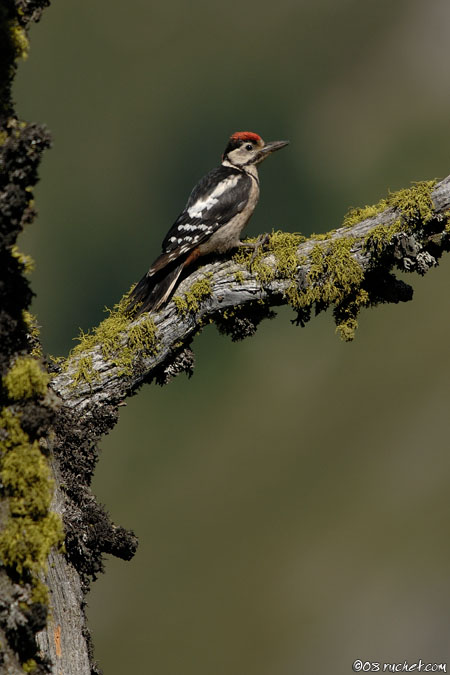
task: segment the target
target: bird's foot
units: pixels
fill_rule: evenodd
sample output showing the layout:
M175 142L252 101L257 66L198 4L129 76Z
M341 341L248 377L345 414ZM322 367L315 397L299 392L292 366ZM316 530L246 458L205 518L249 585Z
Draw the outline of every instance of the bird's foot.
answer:
M259 235L259 236L255 242L240 242L240 246L253 249L253 252L250 261L250 267L252 266L261 248L265 246L269 243L270 239L270 235L267 233Z

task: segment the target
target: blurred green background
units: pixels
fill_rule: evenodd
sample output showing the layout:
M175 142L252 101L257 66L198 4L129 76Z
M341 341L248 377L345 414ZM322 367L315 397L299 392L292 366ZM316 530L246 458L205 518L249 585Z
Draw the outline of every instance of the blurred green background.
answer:
M364 312L354 344L340 343L329 313L300 330L290 325L291 311L283 309L276 320L264 323L254 338L234 345L210 326L194 343L198 364L192 381L181 376L166 388L146 387L122 409L120 423L104 443L93 489L117 522L138 532L141 547L131 563L110 559L88 598L96 655L106 675L132 673L166 675L280 675L350 673L353 660L445 663L449 658L448 639L450 576L448 411L450 259L423 279L408 277L415 287L414 302ZM198 178L217 164L230 132L252 129L267 139L289 138L292 145L262 166L262 199L248 229L249 235L277 228L309 234L338 226L348 207L375 202L388 191L449 173L450 70L450 4L443 0L409 1L302 0L159 3L137 0L120 3L65 0L50 7L32 33L31 57L20 68L14 91L21 117L47 123L54 135L54 149L45 155L37 197L40 219L23 235L20 246L37 260L33 281L45 348L53 354L67 354L79 329L95 325L158 254L161 241Z

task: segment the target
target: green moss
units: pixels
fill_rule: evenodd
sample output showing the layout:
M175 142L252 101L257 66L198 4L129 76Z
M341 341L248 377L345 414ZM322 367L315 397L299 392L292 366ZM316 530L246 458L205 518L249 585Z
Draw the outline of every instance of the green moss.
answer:
M373 228L366 236L364 240L364 248L368 251L378 256L382 254L391 242L393 235L405 229L401 219L397 219L391 226L384 225L380 225Z
M261 246L256 252L256 257L254 250L242 248L234 255L234 260L239 264L246 266L257 278L262 284L272 281L278 274L281 276L296 277L298 268L300 262L298 258L297 251L300 244L306 240L301 234L278 231L274 231L269 235L269 240L266 246ZM269 255L274 255L276 264L275 269L267 264L266 260ZM254 238L245 240L252 244L258 240Z
M390 194L387 200L388 206L396 208L401 211L404 222L410 226L419 224L426 225L434 216L433 204L431 194L437 181L432 181L425 181L416 183L410 188L405 189Z
M63 538L63 531L61 519L57 514L49 511L53 493L54 486L49 465L39 448L37 441L32 443L20 424L20 417L6 407L0 414L0 467L3 499L7 500L9 515L0 532L0 558L3 564L20 578L30 580L40 599L45 595L45 589L36 576L45 569L47 557L52 547L61 545Z
M63 532L60 518L55 512L51 512L37 521L27 516L10 518L0 536L0 558L5 566L14 570L23 579L26 571L36 574L45 568L48 555L51 549L59 544L62 540Z
M16 58L23 58L24 60L28 57L29 49L29 41L25 29L21 26L15 21L11 21L10 28L10 33L13 45L15 50Z
M5 455L2 465L2 473L3 485L7 493L11 495L10 500L10 509L12 514L23 516L29 515L33 520L46 514L49 506L49 496L46 490L34 490L39 482L50 478L47 461L41 452L36 441L34 444L23 443L17 446L14 452L10 452Z
M40 341L40 333L37 318L27 310L22 310L22 316L23 320L26 326L27 331L30 345L32 347L31 351L31 355L36 359L41 359L43 356L42 349Z
M36 316L27 310L22 310L22 316L28 330L28 332L34 339L39 339L40 335Z
M351 237L332 239L332 232L310 238L318 242L307 256L299 258L297 249L306 239L301 234L280 232L272 232L267 247L259 250L253 262L251 253L240 251L235 256L236 262L247 265L263 285L278 276L291 281L284 294L291 306L303 317L308 317L311 309L315 305L318 311L333 305L337 329L343 339L352 340L357 325L356 316L360 308L368 304L368 293L360 288L364 275L361 267L351 254L351 250L357 240ZM298 272L301 265L309 266L305 291L299 288ZM269 255L275 256L275 268L269 266L265 261Z
M271 247L276 259L276 272L292 281L284 292L289 304L302 316L308 316L313 305L319 311L333 305L337 329L343 339L348 340L352 339L357 325L356 316L360 308L368 303L368 294L360 288L364 276L362 268L352 255L351 251L357 239L351 237L335 239L324 236L312 249L307 258L299 260L298 247L305 239L299 235L282 236L284 233L277 233ZM304 290L299 288L298 279L298 268L300 264L309 265L309 269Z
M387 198L384 198L374 205L351 209L344 218L343 227L350 227L369 218L373 217L389 208L395 208L401 211L402 216L401 221L403 225L413 226L419 223L424 225L430 221L433 217L433 206L431 194L437 181L432 180L414 183L412 187L389 193Z
M80 357L77 362L77 367L73 377L72 383L72 387L75 387L82 382L86 382L91 383L99 378L98 374L94 371L93 367L93 363L92 356L89 354Z
M34 261L32 257L28 255L21 252L16 244L11 247L11 255L18 260L22 267L25 273L31 273L34 269Z
M30 356L18 357L11 368L3 378L3 385L10 399L17 401L31 398L44 396L46 394L50 376L42 368L37 360Z
M364 247L373 254L381 255L391 243L394 235L400 232L409 232L418 227L424 227L433 219L434 213L431 195L436 181L427 181L415 184L410 188L405 189L390 194L386 200L382 200L384 208L397 208L402 214L390 226L380 225L372 229L365 238Z
M157 329L153 319L149 318L141 321L130 329L130 317L127 312L128 292L112 310L108 310L110 315L90 333L82 333L77 339L79 343L72 351L69 358L65 363L66 369L72 357L79 356L72 384L76 387L81 381L91 382L99 377L93 368L92 355L87 352L100 345L103 358L108 360L119 368L119 374L130 373L136 351L145 351L150 354L156 354L158 349ZM128 337L124 341L124 336L129 329Z
M308 275L309 288L302 293L302 304L310 304L314 302L329 304L342 302L346 295L360 285L363 278L363 272L361 267L351 254L351 250L356 241L354 237L347 237L330 241L328 245L315 245L310 254L311 265Z
M307 238L297 233L290 233L278 231L271 234L268 246L268 251L274 254L276 263L276 273L289 277L296 277L299 265L298 248Z
M212 275L210 273L192 284L187 292L182 295L174 296L173 300L177 309L178 313L184 316L191 312L194 313L198 311L202 302L212 294L211 282L210 282Z
M388 208L388 204L387 200L383 198L377 203L373 205L367 205L363 207L352 207L344 217L342 227L350 228L358 223L375 216Z
M270 281L274 278L275 274L272 268L264 262L264 259L267 254L267 246L264 251L262 246L256 251L256 257L254 249L250 248L240 247L234 255L233 259L235 262L248 268L251 273L256 276L261 283L266 283ZM245 243L253 244L257 242L257 238L246 238Z
M158 348L157 330L153 319L148 318L133 326L130 330L126 346L122 348L119 360L112 360L120 367L119 371L119 375L124 374L131 374L134 356L137 350L138 351L153 355L157 354Z
M22 664L22 668L25 673L31 673L37 668L37 664L35 660L31 658Z
M308 320L312 306L318 311L332 306L338 332L344 340L352 340L357 326L356 318L361 307L369 306L369 294L363 287L364 273L351 251L358 239L354 237L333 238L333 231L318 235L311 235L310 240L316 242L309 254L302 259L298 258L298 248L305 238L299 235L273 231L266 249L258 251L254 262L251 254L240 250L235 256L235 261L248 267L263 285L279 276L290 281L285 292L285 297L298 314L300 324ZM373 228L364 239L363 246L377 257L383 253L396 233L426 226L433 218L433 206L431 195L436 181L427 181L415 184L410 188L391 193L374 205L351 209L344 218L343 227L349 228L390 208L397 209L400 215L390 226L380 225ZM299 288L298 270L301 265L309 270L303 289ZM275 270L267 264L267 255L275 255Z
M242 284L244 281L244 275L242 271L239 270L234 273L234 278L236 282Z
M335 229L324 233L312 233L309 239L313 239L317 241L324 241L328 240L333 236L336 231Z
M158 350L157 347L158 341L156 336L157 332L156 326L152 318L148 318L132 327L129 334L128 343L132 350L147 350L149 353L156 354Z

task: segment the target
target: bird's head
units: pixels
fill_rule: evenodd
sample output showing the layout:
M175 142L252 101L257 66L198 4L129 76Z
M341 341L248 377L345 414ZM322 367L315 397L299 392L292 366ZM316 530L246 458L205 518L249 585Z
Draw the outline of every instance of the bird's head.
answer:
M284 147L290 142L288 141L278 141L266 142L257 134L252 132L245 131L241 132L235 132L230 138L227 146L222 157L222 161L238 168L250 165L257 165L267 158L271 153Z

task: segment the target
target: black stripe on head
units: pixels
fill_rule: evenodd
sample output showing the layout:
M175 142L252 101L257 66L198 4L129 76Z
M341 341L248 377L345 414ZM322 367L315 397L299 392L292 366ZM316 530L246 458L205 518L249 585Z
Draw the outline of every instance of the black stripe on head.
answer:
M228 154L229 153L238 148L242 145L243 142L242 139L238 139L231 137L228 143L222 156L223 161L227 156Z

